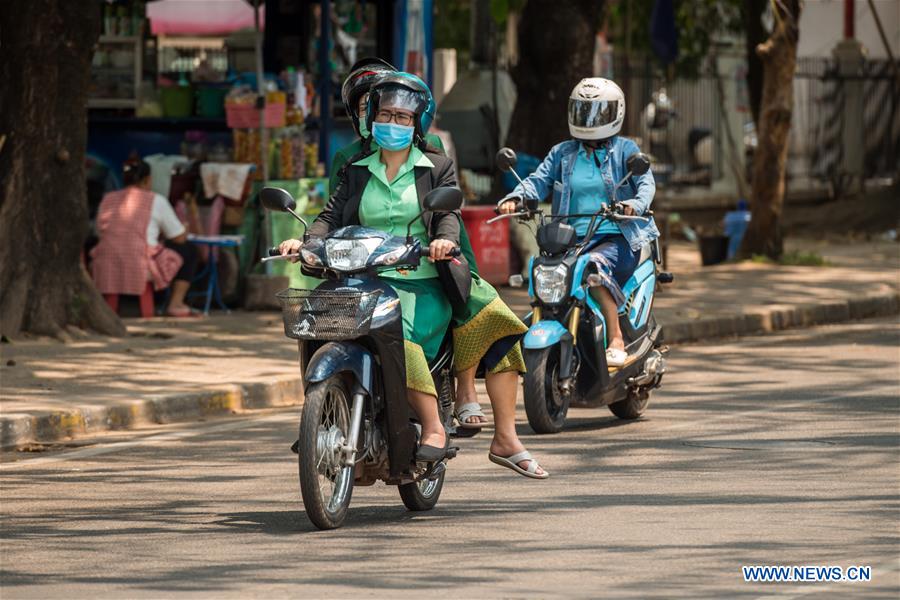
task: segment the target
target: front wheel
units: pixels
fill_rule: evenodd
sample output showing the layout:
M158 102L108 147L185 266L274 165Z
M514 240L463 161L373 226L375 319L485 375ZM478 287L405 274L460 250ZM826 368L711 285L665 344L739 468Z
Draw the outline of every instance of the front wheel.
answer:
M342 465L342 448L350 432L349 395L346 386L340 376L334 375L324 381L311 384L306 388L299 435L299 475L301 492L307 515L318 529L333 529L341 526L346 518L351 500L354 477L354 467Z
M571 397L562 395L558 384L559 362L559 347L557 346L536 350L525 350L524 354L527 370L524 377L524 402L529 424L537 434L558 433L564 426Z

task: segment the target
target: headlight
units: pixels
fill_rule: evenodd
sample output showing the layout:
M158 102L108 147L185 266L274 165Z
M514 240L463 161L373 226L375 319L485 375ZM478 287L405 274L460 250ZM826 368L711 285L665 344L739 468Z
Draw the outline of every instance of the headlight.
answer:
M565 264L560 264L555 266L543 265L539 265L534 268L533 278L535 293L540 300L546 303L551 304L561 301L567 292L566 285L566 279L568 268Z
M336 270L345 271L355 271L365 267L370 255L383 241L379 238L364 238L360 239L326 239L326 258L329 267Z
M390 266L398 262L408 251L408 247L403 246L380 256L373 261L373 265L382 266Z

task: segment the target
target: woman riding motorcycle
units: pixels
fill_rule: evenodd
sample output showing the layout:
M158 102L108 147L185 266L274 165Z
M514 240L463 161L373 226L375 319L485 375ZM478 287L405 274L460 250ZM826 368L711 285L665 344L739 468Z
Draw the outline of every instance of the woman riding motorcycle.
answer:
M455 365L460 381L473 381L479 365L486 370L486 385L495 413L495 433L488 458L527 477L542 479L550 476L523 447L515 431L515 404L518 376L525 369L518 340L527 329L490 286L474 274L468 301L451 307L433 262L425 262L415 271L382 273L400 297L405 345L408 399L423 427L418 459L435 462L445 456L449 438L439 418L435 387L427 364L436 354L449 324L453 323ZM424 195L435 187L457 186L454 164L449 158L429 151L424 139L423 117L430 95L427 86L403 73L384 75L371 89L365 121L377 146L374 152L350 164L343 172L330 201L308 231L311 236L321 237L345 225L359 224L405 237L409 221L413 221L412 235L430 248L431 261L447 260L450 251L460 246L461 227L459 213L440 215L428 212L417 220ZM302 241L288 239L280 245L281 254L298 253Z
M589 78L580 80L570 95L568 107L568 124L572 138L553 147L538 168L499 203L499 213L514 213L522 199L543 200L553 190L552 214L591 214L612 201L619 200L625 215L643 215L649 208L655 192L655 182L651 172L633 177L612 196L614 186L627 174L626 159L641 150L632 140L619 136L625 116L625 97L619 86L610 80L602 78ZM652 218L637 220L603 221L597 229L591 242L591 259L596 270L589 278L592 297L599 303L608 328L608 346L606 357L609 366L623 366L628 358L618 318L618 306L624 302L622 287L636 268L642 247L660 235ZM581 241L587 233L591 219L587 216L569 219Z
M330 194L334 192L342 167L351 159L362 152L366 154L370 151L365 145L370 136L366 119L366 109L369 91L374 83L383 75L397 72L395 68L385 60L375 57L367 57L355 62L341 88L341 94L346 113L350 118L354 131L358 137L350 144L340 149L336 152L331 165L329 186ZM443 152L444 148L439 136L427 133L435 113L436 105L429 91L429 103L423 116L423 128L426 142Z

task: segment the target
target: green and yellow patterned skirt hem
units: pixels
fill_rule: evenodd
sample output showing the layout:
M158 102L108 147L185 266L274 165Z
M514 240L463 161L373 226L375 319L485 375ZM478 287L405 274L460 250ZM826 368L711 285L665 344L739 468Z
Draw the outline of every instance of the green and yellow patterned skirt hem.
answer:
M431 375L427 359L421 346L409 340L404 340L407 387L408 388L430 395L437 396L436 389L434 385L434 381Z
M400 300L405 353L407 387L431 395L437 395L428 365L436 356L451 319L452 310L438 278L418 279L406 279L392 276L383 278L396 292Z
M499 296L494 287L473 273L473 282L469 300L466 305L455 308L453 312L454 358L455 370L459 372L481 365L486 372L493 373L512 371L524 373L526 370L519 340L528 329Z

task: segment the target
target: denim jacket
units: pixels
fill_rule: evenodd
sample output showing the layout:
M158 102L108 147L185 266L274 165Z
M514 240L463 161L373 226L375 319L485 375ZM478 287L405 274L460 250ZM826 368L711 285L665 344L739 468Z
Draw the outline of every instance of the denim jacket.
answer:
M515 198L545 200L552 189L552 214L568 214L571 197L570 183L580 142L575 140L567 140L554 146L537 169L499 203ZM601 165L608 198L612 196L612 190L627 172L625 164L627 157L640 151L636 143L627 138L616 136L607 142L607 156ZM642 215L648 210L653 199L656 187L652 172L648 171L644 175L632 178L616 191L616 200L628 200L637 215ZM636 252L660 235L652 216L649 220L622 220L617 222L631 248Z

